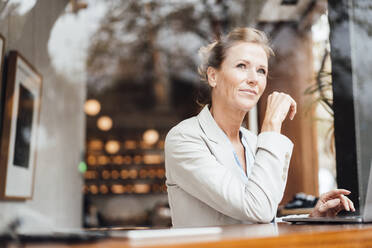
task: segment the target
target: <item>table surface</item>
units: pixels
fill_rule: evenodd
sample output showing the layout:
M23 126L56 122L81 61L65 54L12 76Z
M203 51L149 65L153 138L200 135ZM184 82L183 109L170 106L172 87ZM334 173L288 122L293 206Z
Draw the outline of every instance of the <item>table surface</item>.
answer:
M96 242L83 244L62 244L52 243L27 245L26 247L55 247L98 248L103 247L107 248L126 247L215 247L309 247L372 247L372 224L343 224L345 225L335 224L331 225L307 224L274 223L268 224L234 225L221 227L221 233L215 234L188 236L139 239L113 238L104 239Z

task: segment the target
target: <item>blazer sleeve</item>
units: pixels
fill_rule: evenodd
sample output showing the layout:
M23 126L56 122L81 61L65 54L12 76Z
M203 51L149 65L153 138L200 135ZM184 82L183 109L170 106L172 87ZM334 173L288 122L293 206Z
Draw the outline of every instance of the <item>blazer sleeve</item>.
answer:
M222 164L218 162L201 136L194 132L186 132L177 127L168 132L165 144L165 160L167 173L172 181L188 193L218 211L230 217L244 221L257 222L269 222L275 217L278 205L282 197L285 186L286 180L283 176L283 170L287 170L288 157L291 154L293 145L291 141L283 135L276 133L262 133L257 138L257 148L254 165L248 181L245 181Z

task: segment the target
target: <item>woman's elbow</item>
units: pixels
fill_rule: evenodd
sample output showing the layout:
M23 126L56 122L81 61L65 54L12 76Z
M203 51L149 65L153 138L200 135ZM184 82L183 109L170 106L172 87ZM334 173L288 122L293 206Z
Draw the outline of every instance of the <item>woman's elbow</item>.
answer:
M277 210L277 206L269 201L264 201L266 202L260 202L259 204L255 204L252 206L247 206L245 213L246 216L248 221L252 221L258 223L269 223L275 218Z
M274 211L268 210L264 211L261 212L263 213L258 213L256 217L256 221L254 222L261 223L270 223L275 217L276 215L277 214L272 212Z

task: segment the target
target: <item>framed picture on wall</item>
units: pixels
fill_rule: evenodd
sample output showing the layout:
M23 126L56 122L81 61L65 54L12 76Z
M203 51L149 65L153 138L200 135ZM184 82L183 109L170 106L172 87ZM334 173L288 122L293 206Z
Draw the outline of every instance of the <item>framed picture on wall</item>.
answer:
M37 148L37 137L39 121L41 101L42 77L28 61L16 51L11 51L7 58L7 71L5 93L5 102L2 129L0 155L0 199L18 200L32 199L34 183L34 173L36 164Z
M0 33L0 131L1 129L2 111L3 100L2 97L2 89L4 88L4 84L2 76L3 74L4 62L5 44L5 39Z
M4 63L4 57L5 43L5 39L0 33L0 72L1 72L0 77L0 81L2 84L2 74Z

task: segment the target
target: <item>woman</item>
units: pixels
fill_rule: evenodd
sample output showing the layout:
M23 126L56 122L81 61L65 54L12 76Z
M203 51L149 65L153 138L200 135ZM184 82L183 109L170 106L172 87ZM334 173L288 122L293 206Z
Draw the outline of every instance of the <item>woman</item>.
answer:
M237 28L225 37L201 49L204 63L199 67L199 73L211 90L211 102L203 108L199 115L183 121L176 126L168 133L165 144L165 162L169 202L171 208L173 227L207 226L242 223L264 223L272 221L275 216L278 205L282 198L286 183L289 164L293 146L292 142L279 132L287 114L292 121L296 113L296 102L286 93L273 92L268 98L265 116L260 134L257 136L241 126L245 115L256 105L266 86L268 71L268 58L273 54L265 34L252 28ZM354 210L353 204L346 196L350 191L340 189L332 191L321 197L319 203L311 215L315 216L334 215L343 209Z

